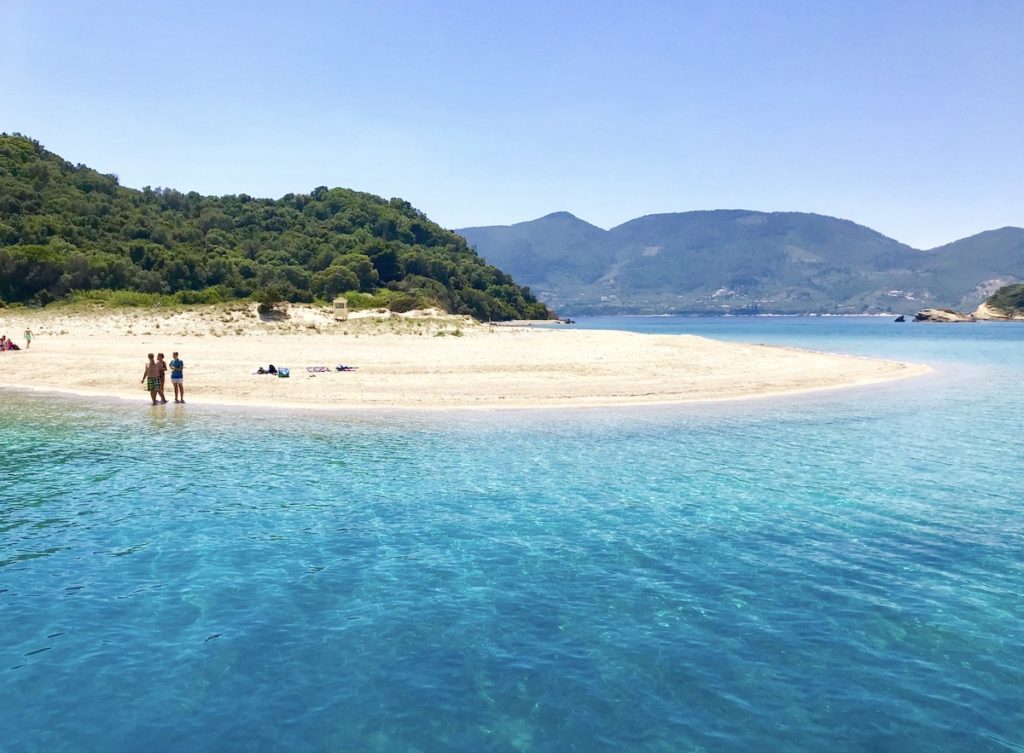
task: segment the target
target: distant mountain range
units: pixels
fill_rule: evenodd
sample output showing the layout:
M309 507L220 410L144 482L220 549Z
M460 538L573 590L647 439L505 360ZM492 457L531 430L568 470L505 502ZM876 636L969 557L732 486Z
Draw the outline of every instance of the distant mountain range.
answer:
M717 210L647 215L605 231L564 211L509 226L472 227L457 230L486 262L504 270L561 314L633 313L746 314L837 314L910 313L930 306L972 310L1002 285L1024 280L1024 228L1010 227L988 231L931 250L918 250L850 221L808 213Z

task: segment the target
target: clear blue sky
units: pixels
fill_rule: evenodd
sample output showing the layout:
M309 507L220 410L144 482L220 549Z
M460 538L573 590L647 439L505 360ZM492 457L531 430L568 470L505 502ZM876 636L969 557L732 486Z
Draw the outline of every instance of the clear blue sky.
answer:
M0 130L27 134L67 159L120 175L122 184L274 197L327 184L405 198L445 227L514 223L563 209L604 228L644 214L718 208L811 211L850 219L917 247L930 247L995 227L1024 224L1024 3L1017 0L774 2L447 1L163 2L0 0Z

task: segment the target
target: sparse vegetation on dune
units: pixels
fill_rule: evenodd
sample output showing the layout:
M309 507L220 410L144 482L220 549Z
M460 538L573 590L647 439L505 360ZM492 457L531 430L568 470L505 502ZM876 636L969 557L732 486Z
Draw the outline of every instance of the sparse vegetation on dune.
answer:
M29 321L37 335L58 334L70 328L102 335L117 335L127 337L157 336L171 338L211 336L276 337L310 337L340 335L353 336L402 335L417 336L437 334L460 335L465 331L482 331L487 328L469 316L448 314L437 309L421 310L400 314L382 308L357 310L346 320L338 320L331 306L311 304L293 304L279 317L259 316L255 302L243 301L209 305L184 305L158 296L152 300L132 298L133 303L123 305L121 296L76 296L43 308L19 306L7 307L0 319Z

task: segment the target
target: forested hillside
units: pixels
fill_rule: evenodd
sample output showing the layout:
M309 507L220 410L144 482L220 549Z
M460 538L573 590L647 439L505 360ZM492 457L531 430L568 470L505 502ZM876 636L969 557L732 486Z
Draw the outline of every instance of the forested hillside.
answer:
M460 236L435 224L407 202L341 188L318 187L309 194L289 194L279 199L258 199L244 194L215 197L161 188L136 190L120 186L117 177L70 163L23 135L0 135L0 302L50 303L74 291L105 289L171 294L184 303L214 302L257 295L307 302L355 291L373 294L396 310L433 305L480 319L547 318L550 312L506 273L483 262Z

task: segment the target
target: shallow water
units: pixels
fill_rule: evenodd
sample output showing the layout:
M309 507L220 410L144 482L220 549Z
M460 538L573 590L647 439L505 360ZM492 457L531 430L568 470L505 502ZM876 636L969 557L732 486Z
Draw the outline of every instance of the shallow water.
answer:
M936 375L876 387L761 400L668 408L391 415L260 412L192 405L163 407L1 393L0 429L0 748L4 751L617 751L1024 750L1024 436L1024 325L941 326L854 319L615 319L580 324L785 344L933 363Z

